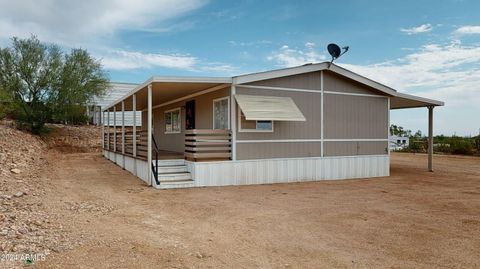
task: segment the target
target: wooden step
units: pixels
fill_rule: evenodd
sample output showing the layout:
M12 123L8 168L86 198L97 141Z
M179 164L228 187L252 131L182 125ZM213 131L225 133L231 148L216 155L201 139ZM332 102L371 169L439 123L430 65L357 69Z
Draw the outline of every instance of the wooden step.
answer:
M158 165L159 167L163 167L185 165L185 160L183 159L172 159L168 160L158 160ZM155 166L156 165L156 161L154 160L152 160L152 162Z
M185 181L192 180L191 174L187 172L183 173L178 173L160 174L158 175L158 179L160 182L160 184L168 182Z
M179 181L172 181L160 183L160 185L156 185L155 183L154 187L157 189L170 189L187 188L194 187L195 185L193 180L181 180Z

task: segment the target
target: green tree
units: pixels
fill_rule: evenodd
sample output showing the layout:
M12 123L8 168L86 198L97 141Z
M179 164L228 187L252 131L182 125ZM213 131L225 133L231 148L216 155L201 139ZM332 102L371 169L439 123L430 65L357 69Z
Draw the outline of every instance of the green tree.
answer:
M12 38L12 47L0 48L0 87L11 102L16 117L19 122L26 125L32 132L39 133L43 128L45 123L51 121L69 122L74 115L82 115L82 111L88 101L96 95L102 95L108 85L107 75L103 70L100 63L90 56L87 51L79 49L73 49L70 54L63 53L57 45L46 45L33 36L27 39Z

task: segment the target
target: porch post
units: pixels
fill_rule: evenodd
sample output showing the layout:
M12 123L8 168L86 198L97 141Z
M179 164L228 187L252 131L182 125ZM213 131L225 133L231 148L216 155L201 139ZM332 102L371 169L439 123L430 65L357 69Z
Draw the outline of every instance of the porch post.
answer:
M87 125L91 124L90 123L90 108L88 104L86 106L87 120Z
M105 127L102 123L102 151L104 150L105 150L106 146L105 148ZM104 113L102 110L99 115L99 117L103 118L104 117ZM103 151L102 154L102 155L106 155L105 154Z
M136 94L133 94L132 99L133 120L132 141L133 145L132 146L132 154L134 158L134 175L137 175L137 168L136 161L135 157L137 156L137 151L136 132L136 127L137 129L136 123L137 125L136 116Z
M148 90L147 121L147 149L148 171L148 184L153 186L152 173L152 120L152 86L150 83L148 86Z
M236 105L235 98L236 90L234 82L232 81L231 87L231 91L230 102L231 103L230 108L231 122L230 126L231 132L231 140L232 138L231 145L231 158L234 162L236 159L236 128L237 124L236 109Z
M116 125L116 106L114 106L113 109L113 141L114 160L115 164L116 162L116 150L117 152L116 143L117 134Z
M104 120L103 118L104 116L102 111L100 107L98 106L96 106L96 111L98 111L99 115L98 113L98 117L97 120L96 125L98 125L102 124Z
M121 139L122 146L121 151L122 149L122 168L125 168L125 104L123 100L121 104L122 114L122 125L121 129L122 133Z
M428 170L431 172L433 172L433 110L434 106L429 106L428 109L428 117L429 115L428 122L428 137L429 135L428 142Z
M387 119L388 119L387 122L387 147L389 157L391 155L390 146L390 108L391 106L390 101L390 97L388 97L387 102L388 102Z
M108 128L107 129L107 149L110 151L110 109L108 109L107 112L107 121L106 123ZM110 152L108 153L110 156Z

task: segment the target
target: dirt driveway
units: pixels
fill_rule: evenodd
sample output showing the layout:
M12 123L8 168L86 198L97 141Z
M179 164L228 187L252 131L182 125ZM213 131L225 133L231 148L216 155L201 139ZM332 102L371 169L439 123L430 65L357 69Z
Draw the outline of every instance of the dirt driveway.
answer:
M54 252L43 263L35 264L40 268L333 268L480 268L480 158L435 156L435 173L426 172L426 155L393 154L391 177L366 180L352 180L289 184L172 190L154 190L96 153L81 154L51 155L55 167L49 171L52 183L46 197L46 202L51 210L63 215L62 224L78 245L71 250Z

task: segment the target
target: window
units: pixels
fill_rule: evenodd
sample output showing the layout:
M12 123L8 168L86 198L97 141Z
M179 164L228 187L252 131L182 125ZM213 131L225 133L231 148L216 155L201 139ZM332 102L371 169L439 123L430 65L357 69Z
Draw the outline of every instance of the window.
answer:
M181 112L180 108L179 108L167 111L164 112L165 122L165 134L170 134L181 133Z
M246 120L246 119L242 111L239 108L238 112L239 114L239 132L273 132L273 121L269 120Z
M264 130L268 131L272 130L273 126L273 122L272 121L268 121L262 120L263 121L258 120L257 122L256 120L256 130Z
M213 100L213 129L229 129L230 127L229 114L230 104L229 97L223 97L225 98L221 98Z

